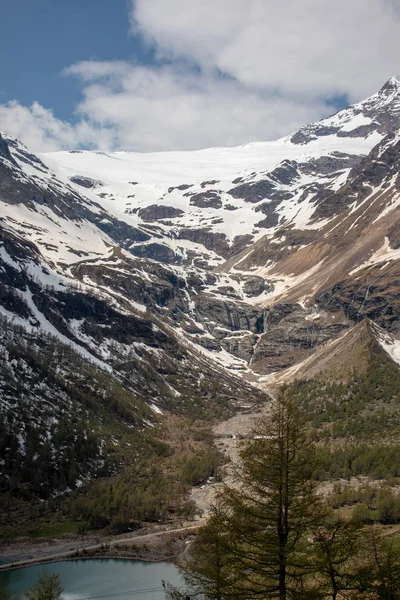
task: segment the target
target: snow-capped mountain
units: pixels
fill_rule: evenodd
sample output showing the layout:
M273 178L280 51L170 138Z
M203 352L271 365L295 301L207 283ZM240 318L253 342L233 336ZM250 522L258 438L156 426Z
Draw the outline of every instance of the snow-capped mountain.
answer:
M75 345L77 351L111 368L117 354L125 353L135 342L153 357L155 345L170 360L170 347L154 340L154 332L164 328L163 334L211 364L238 371L249 377L289 365L321 343L332 338L365 313L394 331L398 313L374 306L370 275L388 283L383 292L389 292L392 279L384 275L397 267L400 133L400 80L394 77L374 96L276 142L256 143L236 148L214 148L200 151L140 154L128 152L106 153L83 151L49 153L35 156L18 141L3 135L0 144L0 207L2 238L0 254L4 270L1 313L22 323L46 329ZM127 315L136 322L135 328L146 333L128 336L125 321ZM59 300L59 296L78 293L83 302ZM357 293L368 285L368 301L358 301ZM102 303L98 310L88 306L91 302ZM114 341L124 346L116 354Z
M236 407L258 402L264 397L254 384L268 389L271 383L309 372L317 374L336 361L342 371L343 358L378 342L395 360L398 354L399 315L400 237L400 79L392 78L372 97L275 142L255 143L240 147L154 154L81 152L61 152L37 155L4 133L0 138L0 410L3 424L0 441L9 453L2 463L9 478L17 455L28 477L38 430L45 463L60 439L80 438L88 464L77 461L72 471L54 472L58 487L75 486L96 474L111 472L104 449L110 432L103 425L119 419L124 432L151 426L163 411L199 417L227 414ZM365 316L375 323L366 329L357 325ZM76 421L69 432L63 414Z

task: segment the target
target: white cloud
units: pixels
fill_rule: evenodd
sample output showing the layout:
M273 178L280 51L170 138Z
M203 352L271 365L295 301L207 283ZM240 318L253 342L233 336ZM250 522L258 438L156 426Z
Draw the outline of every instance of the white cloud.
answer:
M345 95L355 102L374 92L393 74L400 70L400 11L396 0L335 0L287 0L278 4L275 0L138 0L131 0L131 31L142 36L157 52L158 64L146 66L127 61L83 61L64 69L64 75L75 77L82 87L82 99L77 108L77 123L65 123L37 103L27 108L15 102L0 106L0 129L19 137L35 150L51 150L64 148L93 147L103 150L119 148L143 151L198 148L219 145L234 145L256 140L273 139L289 133L302 125L334 112L328 100L336 95Z
M81 121L72 125L56 118L53 113L36 102L29 107L24 106L15 100L0 106L0 131L22 140L29 147L35 151L49 151L78 148L82 145L88 147L109 148L112 144L113 133L105 128L100 131L88 121Z
M23 140L32 149L38 151L92 147L102 150L125 149L144 151L195 149L212 146L231 146L253 141L277 138L320 116L334 110L321 101L303 102L268 94L247 87L233 79L193 70L181 64L154 67L145 67L125 62L95 62L85 61L65 69L65 74L77 77L83 84L83 98L77 109L79 120L76 124L66 123L54 117L53 113L36 103L29 108L14 102L0 106L0 129Z
M397 0L374 0L370 3L363 0L287 0L280 2L273 0L175 0L132 0L131 22L134 31L140 31L150 43L155 44L160 54L166 56L190 59L205 69L217 69L235 78L243 84L265 89L277 89L285 95L300 94L307 97L347 94L352 99L361 99L373 92L400 69L400 13Z
M147 67L125 64L123 69L114 69L113 63L95 63L85 62L73 66L67 72L78 76L85 81L84 98L79 107L81 118L89 118L100 127L109 127L115 131L119 147L146 151L153 150L191 149L219 145L235 145L256 140L276 138L329 111L327 105L320 101L300 103L288 98L266 95L248 88L229 78L222 78L210 73L195 72L181 65L154 67Z

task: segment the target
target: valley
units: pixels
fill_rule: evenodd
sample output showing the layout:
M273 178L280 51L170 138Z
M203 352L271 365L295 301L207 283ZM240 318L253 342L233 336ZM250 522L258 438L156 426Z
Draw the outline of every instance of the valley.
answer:
M400 215L400 80L394 76L373 96L275 142L260 142L238 147L167 153L100 152L79 150L35 154L5 132L0 136L0 479L2 539L6 545L14 536L45 536L49 532L116 535L146 524L190 522L199 510L207 511L214 485L205 481L230 472L227 457L236 462L235 436L247 435L250 417L264 409L282 384L289 385L321 445L326 444L333 456L325 459L321 480L373 475L386 481L400 474L381 463L385 445L397 452L400 436L400 327L399 323ZM376 446L368 473L364 451L351 459L333 454L341 447ZM358 459L357 473L349 465Z

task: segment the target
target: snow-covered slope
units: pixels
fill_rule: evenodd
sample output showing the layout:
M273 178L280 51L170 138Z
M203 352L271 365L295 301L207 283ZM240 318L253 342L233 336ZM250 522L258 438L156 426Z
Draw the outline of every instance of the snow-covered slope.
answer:
M338 294L328 291L348 274L355 286L371 270L398 261L398 221L400 150L400 80L393 78L374 96L276 142L257 143L235 148L214 148L200 151L150 154L82 152L60 152L35 156L17 140L0 137L0 260L4 272L1 311L7 316L25 320L62 336L108 366L138 344L145 348L147 365L154 359L154 339L145 323L166 327L168 342L156 343L167 359L174 339L185 351L250 377L253 371L266 372L293 364L319 344L339 334L347 325L353 301L347 301L346 315L333 303ZM78 288L81 296L95 298L106 310L89 301L90 309L61 310L60 296ZM130 315L144 335L129 337L112 323L120 321L118 315ZM50 303L42 300L50 288ZM157 392L169 400L172 392ZM100 311L107 311L102 324Z
M364 137L341 137L334 135L319 137L303 145L295 144L288 138L268 143L255 143L237 148L216 148L193 152L177 152L150 154L119 152L109 154L92 152L62 152L46 154L41 157L61 181L82 193L82 184L86 196L99 203L110 213L134 226L155 223L164 243L176 251L185 248L185 230L200 229L221 235L227 240L223 248L211 243L209 249L226 258L236 237L248 235L253 242L263 235L270 226L262 222L264 211L259 207L262 200L273 200L279 224L306 225L310 223L313 210L309 203L299 211L298 201L310 185L317 182L333 190L345 181L348 168L353 165L356 157L366 155L383 136L374 131ZM323 167L319 173L319 165L313 165L322 157L329 157L331 164Z

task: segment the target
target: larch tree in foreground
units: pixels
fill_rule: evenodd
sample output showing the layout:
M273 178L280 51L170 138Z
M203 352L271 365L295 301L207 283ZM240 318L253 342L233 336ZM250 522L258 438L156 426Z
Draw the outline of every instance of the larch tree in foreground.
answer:
M316 465L316 450L311 436L288 391L283 389L276 400L272 401L269 413L258 421L252 440L240 451L240 461L234 486L225 486L218 498L211 518L194 544L192 558L185 571L191 593L215 600L277 598L281 600L301 597L308 574L312 572L310 545L306 535L321 524L324 512L323 505L317 493L317 483L311 478Z

